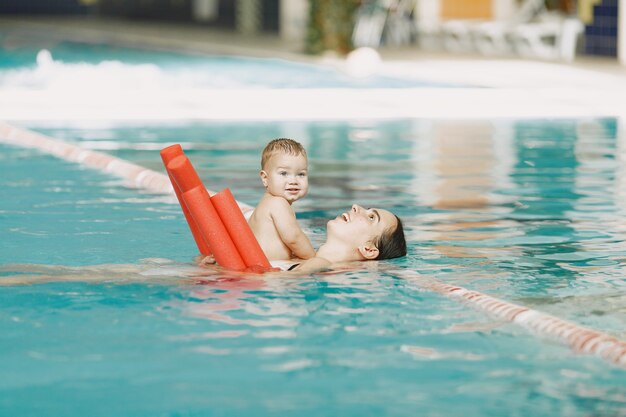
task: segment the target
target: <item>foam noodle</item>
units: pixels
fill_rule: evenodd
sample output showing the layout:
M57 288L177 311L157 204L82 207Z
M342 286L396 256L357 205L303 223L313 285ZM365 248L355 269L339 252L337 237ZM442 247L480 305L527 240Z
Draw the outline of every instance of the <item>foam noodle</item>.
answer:
M184 155L184 153L180 144L175 144L164 148L160 151L160 153L161 157L165 165L166 165L173 159L178 156Z
M183 199L189 210L194 220L209 246L213 252L216 262L223 267L235 270L244 270L246 266L239 253L211 202L210 196L202 184L182 193Z
M183 154L172 159L167 165L168 170L174 178L181 192L183 193L196 187L203 186L203 184L188 158Z
M211 255L212 253L208 245L204 239L197 225L193 219L182 197L182 193L180 188L167 167L170 161L179 156L184 155L182 148L179 144L175 144L161 150L160 154L167 171L174 190L184 215L200 253L204 255Z
M227 188L211 197L211 201L239 252L247 267L257 266L267 268L271 268L271 266L239 207L230 190Z

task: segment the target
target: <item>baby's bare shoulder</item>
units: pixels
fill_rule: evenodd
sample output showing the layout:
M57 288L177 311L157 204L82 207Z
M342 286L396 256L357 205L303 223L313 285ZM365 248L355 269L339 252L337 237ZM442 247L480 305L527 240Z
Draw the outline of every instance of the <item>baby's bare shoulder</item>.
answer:
M291 210L291 205L284 198L276 196L266 196L268 197L263 199L262 203L265 202L265 206L272 210Z
M291 213L293 212L287 201L284 198L268 195L263 197L259 203L254 210L253 218L258 219L271 219L278 215L278 216L283 217L287 213Z

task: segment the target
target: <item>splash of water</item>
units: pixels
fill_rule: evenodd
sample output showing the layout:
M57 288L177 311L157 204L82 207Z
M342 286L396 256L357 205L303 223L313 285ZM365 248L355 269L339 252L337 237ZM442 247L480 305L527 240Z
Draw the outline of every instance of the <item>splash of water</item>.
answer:
M37 53L36 66L28 68L19 68L0 72L0 86L6 88L25 89L60 90L66 91L85 90L106 91L112 89L134 90L155 89L169 83L166 76L160 68L153 64L126 64L119 61L105 61L95 64L82 62L78 63L67 63L54 59L50 51L43 49Z

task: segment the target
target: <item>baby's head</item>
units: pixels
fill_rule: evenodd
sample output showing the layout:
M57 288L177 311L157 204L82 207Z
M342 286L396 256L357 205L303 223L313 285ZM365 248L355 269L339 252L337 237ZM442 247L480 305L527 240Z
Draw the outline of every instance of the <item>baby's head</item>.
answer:
M282 138L272 140L268 143L262 153L260 177L268 193L277 196L285 198L290 204L305 196L308 191L308 161L306 152L303 146L295 140Z

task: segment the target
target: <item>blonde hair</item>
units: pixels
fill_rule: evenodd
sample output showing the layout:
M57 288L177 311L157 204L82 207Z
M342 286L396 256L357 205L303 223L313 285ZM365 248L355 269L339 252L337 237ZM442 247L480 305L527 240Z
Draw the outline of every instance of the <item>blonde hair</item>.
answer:
M300 143L292 139L284 138L278 138L272 140L267 144L262 153L261 160L261 168L264 169L266 164L273 155L281 152L287 154L296 156L298 155L302 155L307 158L306 150L304 148Z

